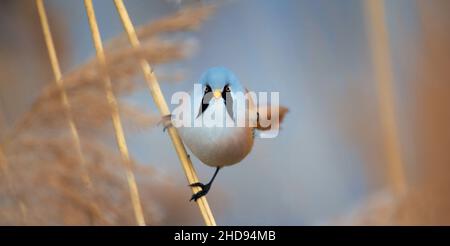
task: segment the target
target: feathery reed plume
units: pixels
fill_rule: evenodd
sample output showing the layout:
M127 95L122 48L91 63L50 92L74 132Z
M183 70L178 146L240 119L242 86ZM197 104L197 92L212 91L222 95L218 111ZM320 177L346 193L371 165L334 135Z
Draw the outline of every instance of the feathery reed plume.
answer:
M28 180L17 186L17 194L28 203L28 224L35 225L43 225L66 224L71 225L90 224L107 225L111 224L126 225L131 225L135 223L131 214L133 210L128 198L129 197L126 186L126 179L120 169L121 165L121 157L111 152L109 148L100 143L94 138L84 138L83 145L85 152L86 165L93 181L93 192L86 192L80 179L76 177L80 172L77 161L72 155L71 150L60 146L70 146L70 136L52 139L31 137L23 137L12 146L11 159L15 164L11 168L10 172L13 178ZM169 177L162 176L153 169L139 165L133 165L140 186L147 191L141 199L145 205L145 218L155 225L175 223L191 223L196 220L194 211L188 206L183 205L180 200L178 208L170 204L178 199L182 199L184 190L173 185ZM4 199L5 203L2 207L0 218L3 224L19 224L17 217L21 215L12 201L13 197L9 196ZM181 208L189 213L179 214L174 219L173 215ZM1 179L1 190L6 189L3 183L7 181ZM94 201L98 206L99 210L95 209L90 201ZM167 192L164 196L158 193L159 189ZM29 157L38 160L31 163ZM52 209L48 209L50 205Z
M0 174L5 183L7 193L6 195L13 197L18 201L20 211L23 224L24 223L26 223L26 216L27 208L24 202L18 197L14 182L13 181L10 176L9 169L9 165L6 154L3 148L0 144ZM0 125L0 141L3 132L2 125ZM0 112L0 119L2 119L3 115L1 111Z
M122 35L105 44L105 54L107 61L107 68L113 83L113 88L115 93L124 93L134 91L136 84L132 82L130 78L134 76L139 69L139 63L141 58L146 60L152 64L162 64L176 60L184 59L189 53L190 43L182 40L176 40L168 41L159 36L163 34L194 30L211 14L212 8L208 6L183 9L175 14L139 27L145 40L139 48L133 48L127 47L123 41L126 41L125 36ZM90 90L96 90L103 91L103 88L98 60L94 57L79 68L69 73L63 77L66 92L69 98L77 94L78 91L91 86ZM14 130L5 137L4 142L10 141L23 130L28 128L31 124L34 117L50 99L60 100L58 87L48 86L34 103L31 110L26 113L14 126Z
M162 116L170 115L171 113L160 88L158 81L154 72L149 63L145 59L141 59L140 63L151 94ZM179 158L188 181L190 184L198 182L198 178L195 170L179 135L174 127L169 127L168 132ZM134 48L139 48L140 42L125 6L122 0L115 0L114 2L118 12L131 44ZM205 196L202 196L197 202L198 205L206 225L211 226L215 226L216 224L215 220ZM200 187L191 187L193 194L194 194L200 191Z
M390 57L389 40L389 36L385 19L385 9L384 0L365 0L365 8L367 20L369 39L375 78L378 88L378 95L380 115L384 138L384 144L387 157L387 167L390 184L394 192L398 194L404 193L406 189L406 181L403 160L402 160L400 144L397 129L397 124L395 110L395 101L393 87L394 80L392 71L392 67Z
M206 5L206 6L193 7L189 7L185 9L182 9L175 14L161 19L140 27L136 27L135 31L138 39L140 40L142 47L144 44L147 40L152 38L156 35L167 33L171 33L185 31L190 31L198 29L200 25L210 16L214 9L213 6ZM120 47L124 46L128 44L126 33L112 40L109 44L105 45L107 51L116 47ZM132 47L136 50L140 47Z
M113 89L115 93L124 94L136 90L136 84L129 78L135 74L138 67L138 59L143 58L158 64L185 58L187 54L184 50L188 47L182 42L175 42L175 43L151 40L148 44L137 50L125 49L119 49L111 54L106 54L108 71L112 79L114 79ZM100 82L101 78L100 68L97 60L92 60L78 69L64 76L65 87L68 97L72 98L78 96L80 90L85 90L89 89L90 93L97 94L103 90L103 86ZM60 97L59 88L51 86L44 91L36 101L29 112L16 124L15 128L5 141L8 141L11 137L19 134L23 129L27 129L33 123L33 117L41 111L48 110L49 105L55 105L54 101L59 101ZM96 95L91 98L95 99ZM80 96L85 96L85 93Z

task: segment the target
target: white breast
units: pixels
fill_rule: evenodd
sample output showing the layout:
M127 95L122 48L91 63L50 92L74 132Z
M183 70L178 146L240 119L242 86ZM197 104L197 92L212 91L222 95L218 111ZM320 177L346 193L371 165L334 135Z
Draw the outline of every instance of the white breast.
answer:
M235 164L242 160L251 150L253 143L252 131L250 128L236 127L208 127L188 128L182 127L180 131L182 138L185 143L195 156L196 156L205 164L212 166L225 166Z
M228 114L223 103L222 99L218 100L213 99L206 110L197 120L203 121L201 127L187 127L183 126L178 128L183 141L196 157L201 160L204 164L215 167L220 166L226 166L236 164L246 157L251 150L253 145L253 129L249 127L226 126L226 122L233 122L233 120ZM220 110L224 114L216 115L215 116L220 118L217 120L225 122L220 126L209 123L207 115L213 114L218 107L224 107ZM192 121L194 121L198 115L199 107L193 107Z

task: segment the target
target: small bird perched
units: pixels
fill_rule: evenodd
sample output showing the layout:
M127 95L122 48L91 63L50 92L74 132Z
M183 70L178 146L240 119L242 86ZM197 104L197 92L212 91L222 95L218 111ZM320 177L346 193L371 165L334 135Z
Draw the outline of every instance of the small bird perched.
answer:
M241 84L235 75L229 70L223 67L214 67L209 69L201 76L200 82L203 92L201 93L194 93L190 95L193 100L193 110L187 110L190 114L187 124L183 124L177 119L172 119L172 121L179 131L183 141L195 156L205 164L212 167L216 167L214 174L209 182L205 184L201 183L195 183L189 185L192 187L200 187L202 190L193 195L191 199L195 201L208 193L215 178L221 168L238 163L248 155L252 148L254 142L255 130L268 130L269 128L260 126L259 115L251 97L245 97L248 92ZM280 112L279 121L283 120L284 114L288 110L281 106L279 112ZM188 107L192 107L189 103Z

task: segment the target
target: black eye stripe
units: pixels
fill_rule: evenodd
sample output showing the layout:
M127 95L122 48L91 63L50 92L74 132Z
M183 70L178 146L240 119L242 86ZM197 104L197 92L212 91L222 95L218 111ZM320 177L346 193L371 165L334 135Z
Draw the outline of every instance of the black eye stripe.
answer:
M224 87L222 91L222 93L227 92L231 92L231 87L230 89L228 82Z
M222 92L222 97L224 101L225 107L226 105L227 112L232 119L233 119L233 99L231 93L231 91L228 84L224 87L224 88Z
M208 85L207 84L202 99L199 112L197 116L197 118L207 109L209 105L209 101L211 100L212 96L213 96L211 87Z
M206 85L205 92L206 93L212 91L210 86L208 85Z

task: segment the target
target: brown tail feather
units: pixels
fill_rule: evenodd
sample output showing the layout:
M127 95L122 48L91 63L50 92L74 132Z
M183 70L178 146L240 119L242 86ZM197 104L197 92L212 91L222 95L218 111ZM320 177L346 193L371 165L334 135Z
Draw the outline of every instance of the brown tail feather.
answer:
M278 109L279 115L279 120L278 124L275 122L271 122L271 124L267 126L262 126L260 120L262 119L266 119L270 121L272 121L271 109L270 105L267 105L267 111L266 109L267 115L268 116L264 117L261 115L260 114L258 118L257 125L257 129L263 131L269 130L275 128L279 128L286 114L289 110L288 108L283 106L279 106L279 111ZM258 109L259 114L265 110L260 110L261 108L260 106ZM278 125L273 125L273 124L277 124Z

